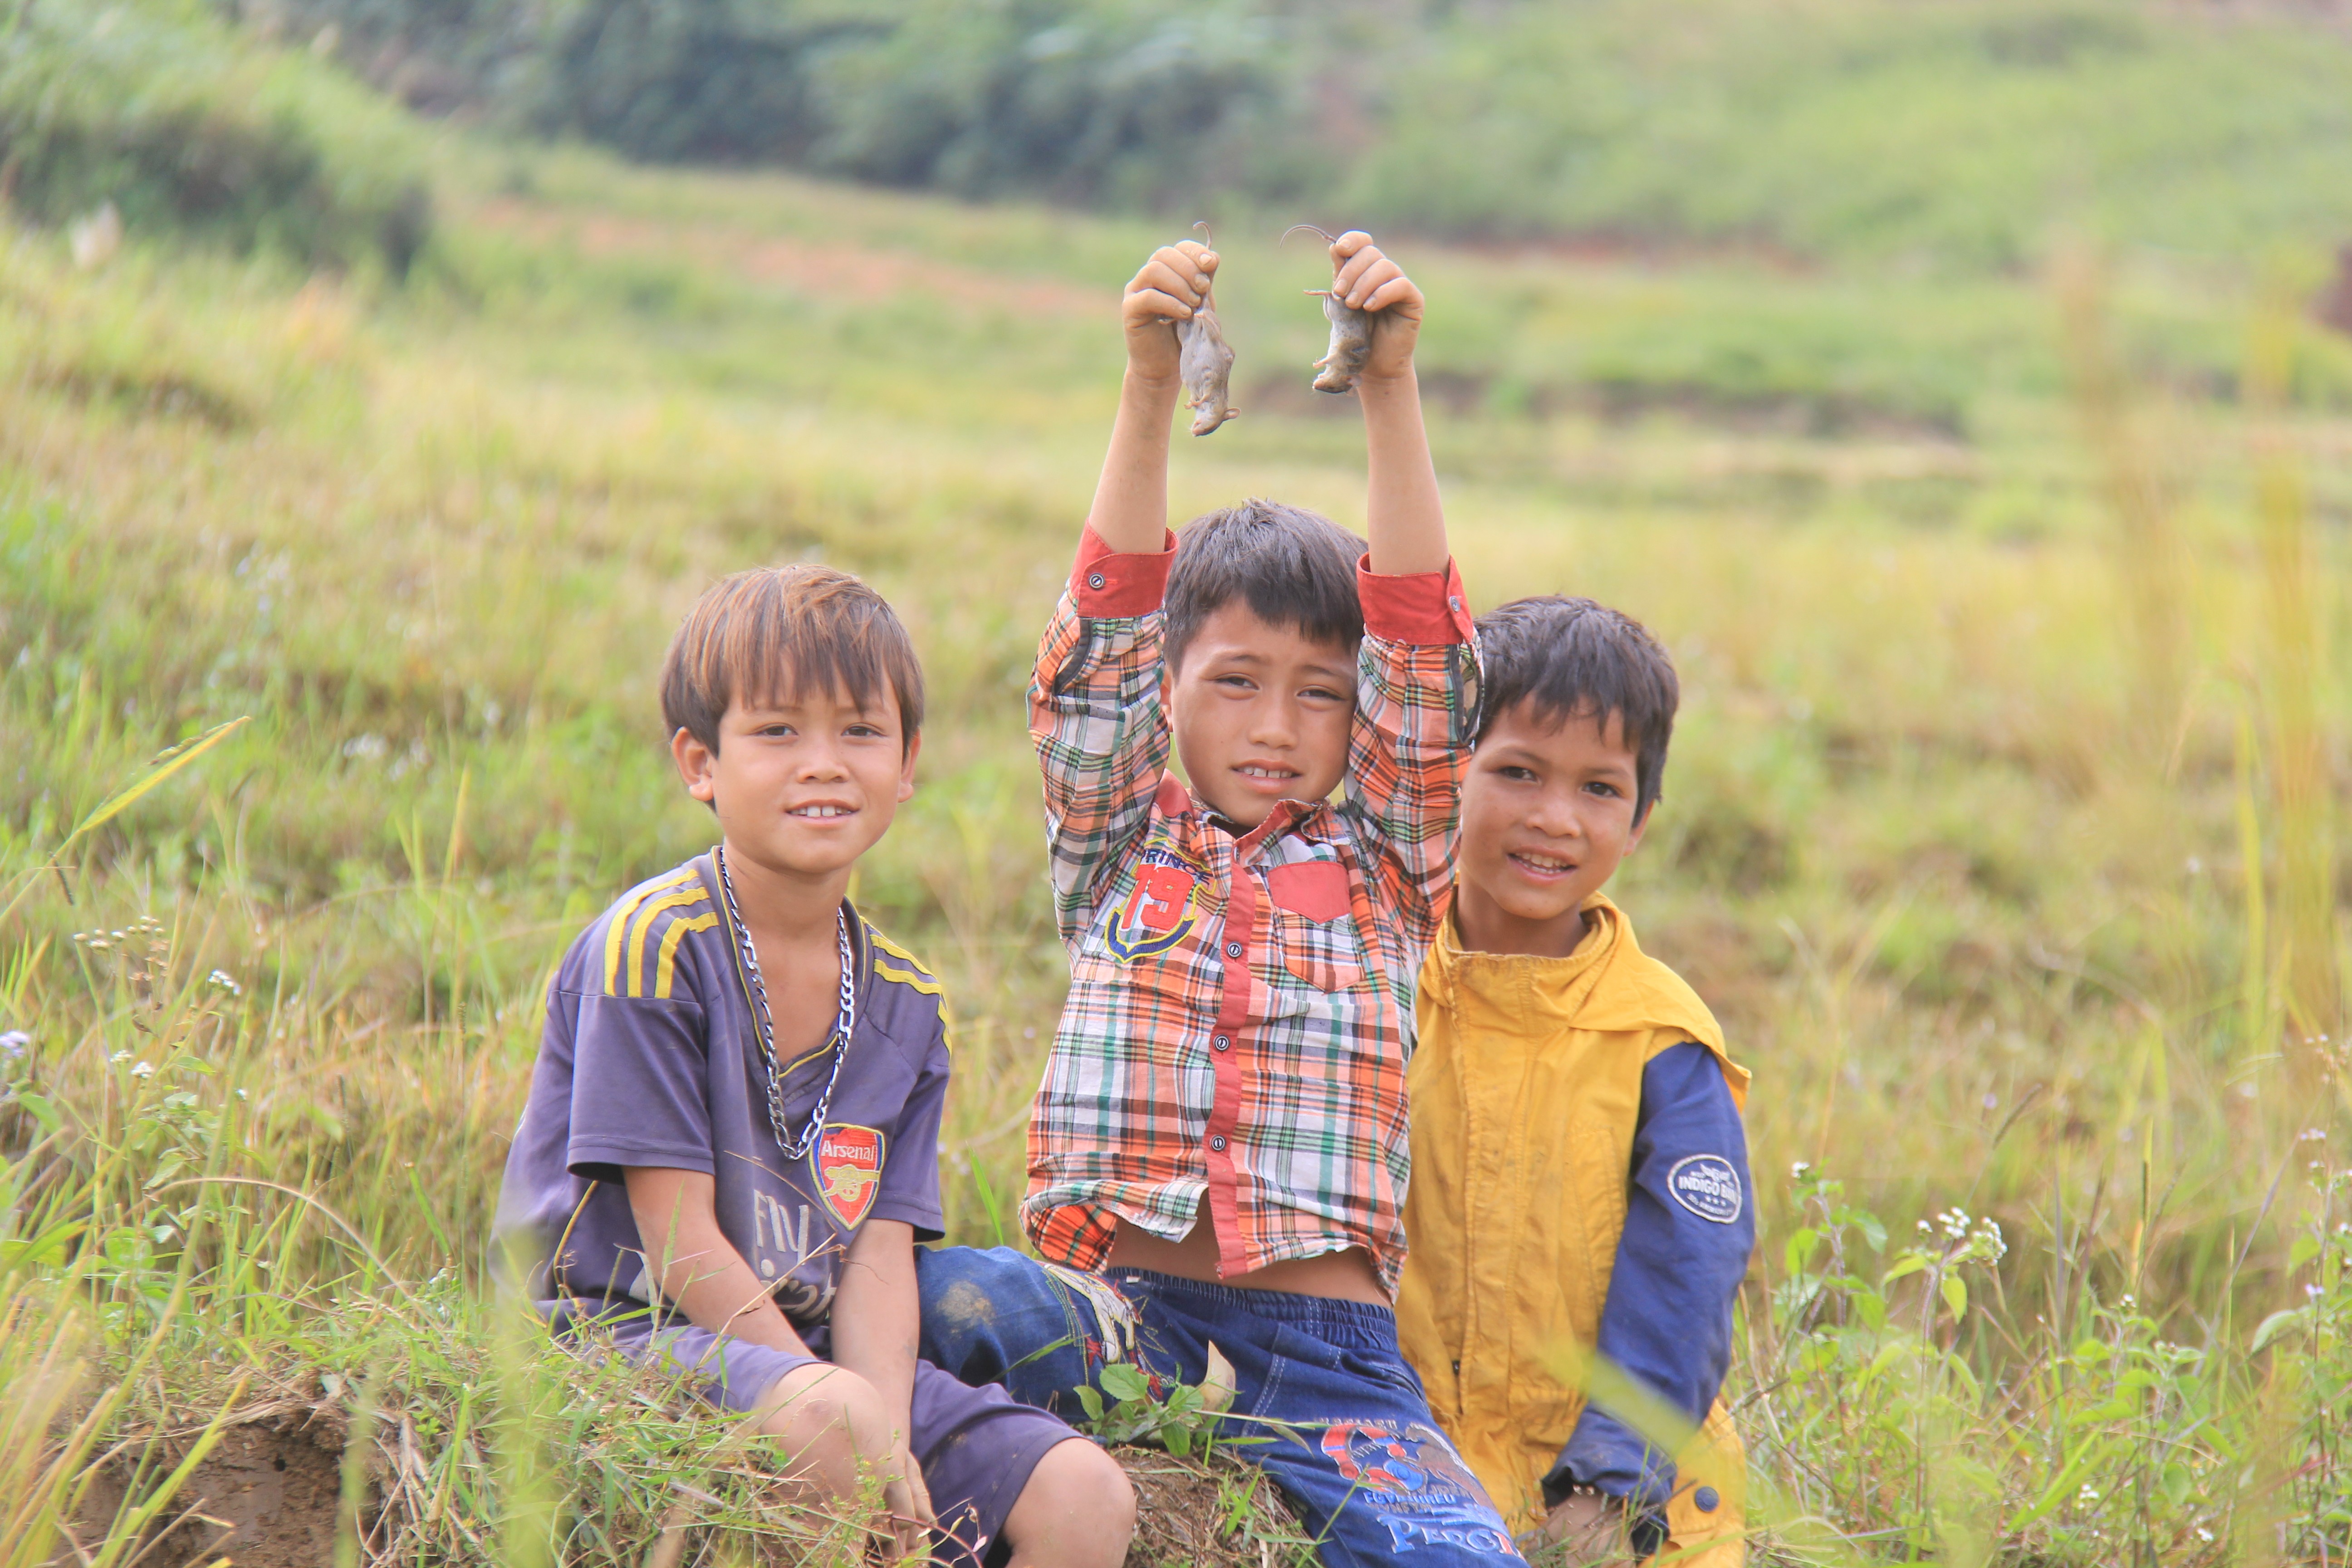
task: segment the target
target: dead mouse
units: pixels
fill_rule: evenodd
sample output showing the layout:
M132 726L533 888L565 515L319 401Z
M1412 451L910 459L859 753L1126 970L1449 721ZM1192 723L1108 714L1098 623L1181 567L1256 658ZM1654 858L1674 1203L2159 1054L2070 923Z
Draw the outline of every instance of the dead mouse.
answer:
M1345 394L1354 391L1357 379L1370 356L1371 323L1370 312L1348 306L1329 289L1307 291L1320 296L1331 332L1326 356L1314 364L1318 374L1312 384L1315 390L1331 394ZM1286 231L1284 237L1301 229L1318 234L1328 243L1335 243L1335 237L1312 224L1299 224Z
M1191 432L1197 437L1210 434L1239 412L1228 405L1228 388L1234 353L1225 342L1207 289L1192 316L1174 323L1181 349L1180 375L1188 396L1186 405L1195 412ZM1194 224L1214 245L1206 222Z

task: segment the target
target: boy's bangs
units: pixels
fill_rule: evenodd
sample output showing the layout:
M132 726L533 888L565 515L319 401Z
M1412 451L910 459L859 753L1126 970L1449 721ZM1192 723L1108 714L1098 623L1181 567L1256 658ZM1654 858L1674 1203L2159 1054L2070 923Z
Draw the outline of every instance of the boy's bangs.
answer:
M1637 761L1637 822L1658 797L1679 700L1679 682L1669 656L1645 627L1621 613L1586 599L1545 595L1514 601L1488 613L1477 623L1486 682L1479 738L1501 713L1523 703L1541 723L1594 721L1604 730L1612 715L1617 718Z
M840 695L862 711L879 713L887 708L892 686L886 652L870 626L838 628L840 636L811 635L821 629L795 624L788 615L754 613L731 618L719 632L718 661L725 669L741 673L728 694L730 703L751 707L781 706Z
M1355 573L1365 542L1320 514L1254 498L1235 507L1198 519L1185 529L1167 587L1165 632L1167 657L1174 667L1209 616L1236 599L1269 626L1294 629L1307 639L1353 649L1363 635L1363 621Z
M881 714L894 699L907 744L919 733L923 715L923 679L908 637L887 602L855 576L825 566L799 565L740 573L711 587L693 607L672 643L662 677L662 704L669 731L684 729L716 752L719 724L730 706L789 703L839 692L864 711Z

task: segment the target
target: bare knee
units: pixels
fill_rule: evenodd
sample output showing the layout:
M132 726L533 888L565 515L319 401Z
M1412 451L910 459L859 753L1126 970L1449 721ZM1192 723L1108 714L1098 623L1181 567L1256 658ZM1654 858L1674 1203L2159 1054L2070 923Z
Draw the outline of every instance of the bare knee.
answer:
M865 1451L880 1423L881 1403L878 1394L859 1375L820 1362L797 1368L778 1380L755 1412L760 1430L775 1440L788 1466L844 1496L856 1490L858 1460L875 1458Z
M1123 1469L1106 1451L1087 1440L1075 1439L1057 1444L1041 1458L1005 1521L1014 1568L1117 1568L1124 1562L1135 1524L1137 1504L1133 1488Z

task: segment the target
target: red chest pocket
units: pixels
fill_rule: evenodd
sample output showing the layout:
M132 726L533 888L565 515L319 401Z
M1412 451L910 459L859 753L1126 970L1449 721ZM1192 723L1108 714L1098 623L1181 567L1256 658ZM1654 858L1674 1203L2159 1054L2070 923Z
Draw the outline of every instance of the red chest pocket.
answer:
M1349 879L1345 868L1336 861L1318 860L1275 867L1266 874L1270 899L1276 907L1319 923L1332 921L1348 912L1350 905Z
M1271 912L1268 931L1289 973L1321 993L1345 991L1361 983L1364 977L1362 956L1351 912L1349 877L1345 867L1335 860L1315 860L1274 867L1265 873Z

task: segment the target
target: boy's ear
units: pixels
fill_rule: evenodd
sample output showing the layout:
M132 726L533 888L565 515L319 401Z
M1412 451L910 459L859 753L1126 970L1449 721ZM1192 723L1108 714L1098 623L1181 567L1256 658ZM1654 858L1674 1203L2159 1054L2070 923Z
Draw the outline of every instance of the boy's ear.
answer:
M671 742L673 759L681 780L690 795L706 805L715 805L715 752L688 729L681 727L674 732Z
M910 799L916 790L915 775L922 738L919 731L909 737L904 751L901 773L897 793L897 800L902 804Z

